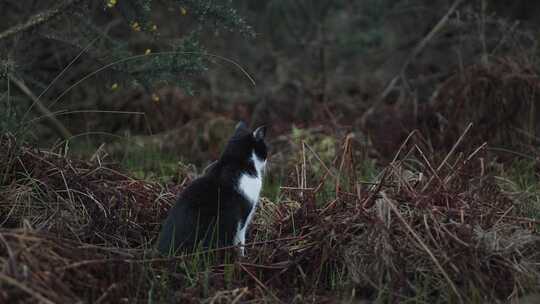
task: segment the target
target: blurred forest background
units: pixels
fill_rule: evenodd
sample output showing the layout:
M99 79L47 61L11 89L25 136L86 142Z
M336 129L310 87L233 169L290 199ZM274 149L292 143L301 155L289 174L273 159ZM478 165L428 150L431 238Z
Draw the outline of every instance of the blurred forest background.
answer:
M540 1L474 0L84 0L1 0L0 9L0 302L14 303L300 303L539 303L540 253L540 125ZM222 260L221 250L173 258L154 258L152 247L162 221L178 193L217 157L238 120L269 127L270 162L259 208L248 237L247 258Z
M424 128L434 146L451 144L469 122L475 123L480 142L496 134L500 141L491 144L514 145L515 132L534 140L533 100L536 88L518 88L501 96L495 79L529 74L537 70L537 47L540 5L530 1L384 1L374 0L352 1L308 0L238 1L23 1L1 2L0 41L2 132L14 131L44 146L68 139L73 147L95 149L105 142L109 154L125 153L126 141L153 148L198 164L217 155L220 146L235 121L242 119L254 125L264 123L270 125L274 137L289 132L293 125L299 128L325 128L345 132L353 130L370 138L378 154L389 158L411 129ZM465 76L473 77L486 74L490 83L472 81ZM492 90L484 94L475 91L486 84ZM485 110L501 109L497 116ZM503 99L503 104L496 104L496 95ZM455 100L456 92L467 100Z

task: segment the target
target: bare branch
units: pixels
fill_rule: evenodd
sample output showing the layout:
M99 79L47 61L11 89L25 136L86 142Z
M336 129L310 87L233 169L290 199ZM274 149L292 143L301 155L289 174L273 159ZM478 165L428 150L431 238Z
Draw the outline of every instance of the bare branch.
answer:
M36 108L51 125L54 130L64 139L68 139L72 137L71 132L62 124L48 108L44 106L30 89L26 85L23 81L10 74L9 78L19 89L33 101L36 106Z

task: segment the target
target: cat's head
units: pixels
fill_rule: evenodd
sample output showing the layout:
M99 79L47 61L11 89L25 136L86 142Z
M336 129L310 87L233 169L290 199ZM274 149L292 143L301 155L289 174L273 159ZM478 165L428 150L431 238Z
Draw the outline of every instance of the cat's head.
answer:
M266 130L266 126L261 126L251 131L244 122L239 122L236 126L234 133L228 142L221 157L222 160L228 161L232 161L245 164L250 162L255 156L257 161L264 164L266 161L268 153L268 149L265 142Z

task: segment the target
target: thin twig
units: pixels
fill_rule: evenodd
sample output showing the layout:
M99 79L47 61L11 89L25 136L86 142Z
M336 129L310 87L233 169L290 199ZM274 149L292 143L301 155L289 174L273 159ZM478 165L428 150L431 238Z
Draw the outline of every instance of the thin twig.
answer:
M277 303L283 303L275 294L270 291L266 285L265 285L243 265L244 264L239 263L240 268L252 278L257 284L271 296L275 299Z
M456 0L450 7L445 14L439 21L431 30L416 46L407 58L400 69L399 74L394 77L389 83L383 91L380 96L370 108L364 113L360 119L360 121L364 124L370 114L374 112L374 110L380 102L384 100L397 84L400 79L404 81L405 72L410 63L415 59L435 36L439 32L443 29L452 14L463 1L464 0Z
M112 283L107 289L94 303L94 304L98 304L104 301L114 288L115 289L118 285L116 283Z
M383 192L383 198L391 209L409 232L429 256L449 284L451 288L458 298L460 303L464 303L460 293L454 283L444 269L437 259L434 254L410 226L403 217L397 208L390 199L386 197Z
M32 16L25 22L12 27L0 33L0 40L5 39L14 35L28 30L32 28L47 22L51 20L59 14L65 12L67 8L80 2L82 0L66 0L52 8L38 13Z
M50 304L55 304L54 302L48 299L44 296L37 292L20 282L15 279L5 275L2 273L0 273L0 281L3 281L8 284L16 287L24 291L32 296L39 301L43 303Z
M56 269L59 270L63 270L70 269L93 264L108 263L108 262L132 264L139 263L166 262L177 260L182 260L191 256L208 253L218 252L233 249L239 247L236 245L232 246L229 246L206 250L193 253L167 257L149 258L139 259L110 258L87 260L78 262L63 266ZM255 242L247 243L243 246L250 246L261 245L281 241L294 240L298 240L303 238L303 236L296 237L288 237L264 241Z
M407 58L403 65L399 74L403 74L406 70L408 66L422 51L435 36L439 32L442 30L448 21L450 16L452 15L457 8L464 0L456 0L450 7L445 14L439 21L423 39L419 42L415 48ZM401 76L402 80L404 78Z
M28 109L27 109L22 117L21 121L24 121L26 117L33 107L40 101L42 96L46 93L63 74L67 72L72 65L94 44L98 39L100 37L97 37L92 40L68 63L62 70L37 97L36 99Z
M208 53L204 52L196 52L174 51L165 51L163 52L158 52L147 54L141 54L123 58L113 62L107 64L89 73L80 79L70 86L59 95L53 102L51 106L57 103L64 96L70 91L81 83L95 75L109 68L119 64L147 57L149 58L152 57L168 55L197 55L204 56L221 60L226 62L230 64L239 69L242 74L247 78L254 87L256 87L256 83L254 79L239 63L234 60L215 54Z
M330 170L328 166L324 163L317 153L306 143L304 142L305 147L309 148L308 149L321 164L326 171L335 179L336 178L336 174Z
M64 139L69 139L72 135L70 131L62 124L48 108L44 106L35 94L28 88L24 82L13 75L9 73L8 78L26 95L33 101L33 105L37 106L37 109L49 122L54 130Z
M471 123L470 122L464 131L453 146L450 151L445 157L438 167L437 166L436 172L439 172L448 161L464 138L472 126L473 124ZM431 176L429 180L427 182L422 189L422 191L425 191L429 186L433 180L435 176ZM476 149L475 153L480 150Z

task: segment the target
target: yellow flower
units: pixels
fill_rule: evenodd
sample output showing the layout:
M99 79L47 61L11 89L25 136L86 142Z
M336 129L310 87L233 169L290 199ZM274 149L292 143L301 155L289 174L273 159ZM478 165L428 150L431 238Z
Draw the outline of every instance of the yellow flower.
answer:
M117 89L118 89L119 85L116 83L115 83L111 86L111 90L113 91Z
M107 7L112 8L117 4L117 0L107 0Z
M183 7L182 8L181 6L180 11L182 15L186 15L187 14L187 10Z
M144 54L147 55L151 53L152 52L151 49L146 49Z
M160 97L155 93L153 93L151 97L152 99L152 101L156 102L154 103L159 103L160 99Z
M137 22L133 22L131 25L132 29L137 32L141 31L141 27L139 23Z

